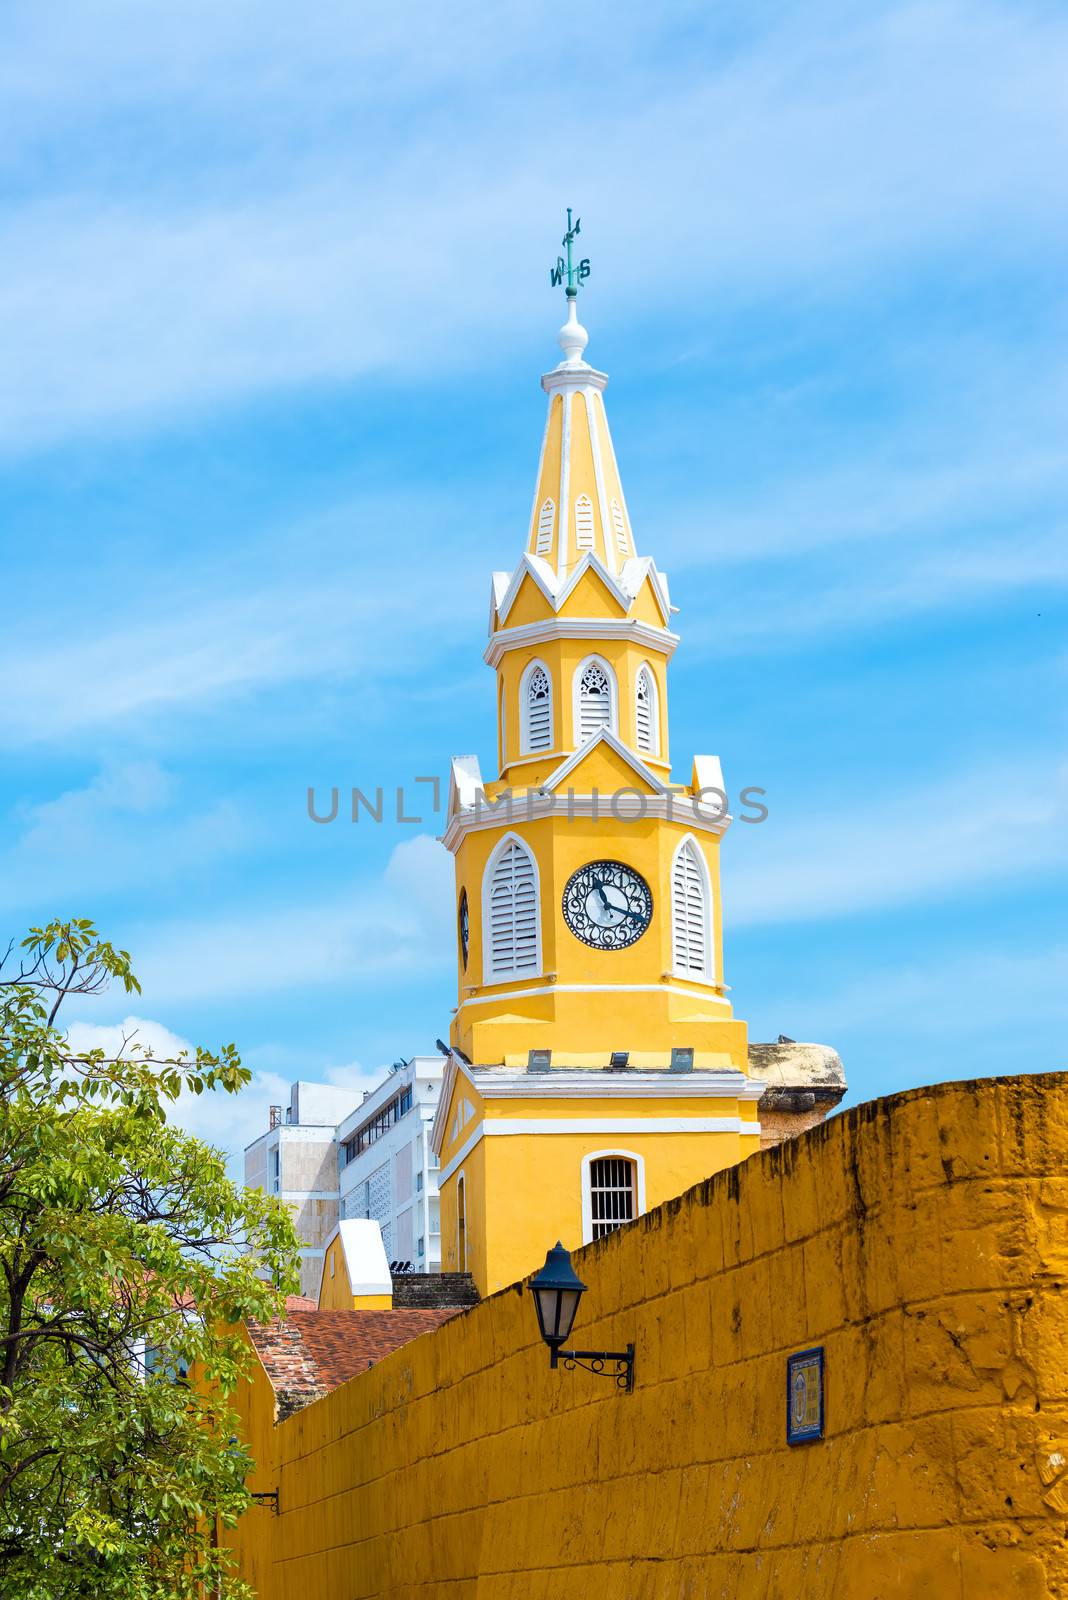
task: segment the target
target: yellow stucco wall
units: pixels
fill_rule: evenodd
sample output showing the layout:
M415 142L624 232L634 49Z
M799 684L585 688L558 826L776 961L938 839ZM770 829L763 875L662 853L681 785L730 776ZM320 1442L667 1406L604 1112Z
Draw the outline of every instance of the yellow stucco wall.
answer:
M719 887L719 836L693 831L684 822L650 817L609 825L590 817L526 819L519 804L509 820L468 833L456 851L457 898L466 889L471 910L469 956L466 971L457 956L460 1005L451 1027L452 1041L474 1062L524 1064L531 1047L561 1047L571 1064L603 1065L612 1048L629 1048L633 1065L664 1065L672 1045L692 1046L698 1066L736 1065L744 1071L747 1063L746 1028L733 1017L725 995L691 978L672 980L671 871L675 849L692 834L706 861L712 888L712 925L715 975L723 983L722 908ZM542 962L539 975L528 980L484 981L482 896L487 862L505 834L521 836L536 858L539 875ZM590 860L606 856L624 861L643 876L651 889L654 913L648 930L629 948L610 952L589 948L567 929L559 903L570 874ZM620 780L612 765L619 758L602 748L583 761L583 781L610 793ZM517 1000L516 993L548 987L550 992ZM588 986L568 993L567 985Z
M262 1600L370 1600L588 1600L592 1593L644 1600L997 1600L1054 1600L1068 1589L1068 1092L1063 1076L944 1085L858 1108L712 1179L575 1257L588 1289L574 1336L585 1347L637 1345L637 1384L631 1396L586 1373L551 1372L526 1292L512 1287L401 1350L272 1431L257 1484L280 1488L282 1517L267 1531L261 1509L244 1518L239 1545ZM792 1449L784 1443L786 1355L814 1344L826 1349L826 1439Z

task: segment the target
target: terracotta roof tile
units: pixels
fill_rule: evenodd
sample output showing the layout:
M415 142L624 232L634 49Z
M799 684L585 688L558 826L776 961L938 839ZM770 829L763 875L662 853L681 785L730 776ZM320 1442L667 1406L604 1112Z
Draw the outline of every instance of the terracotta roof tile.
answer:
M459 1314L462 1308L393 1310L288 1310L285 1319L266 1324L248 1323L250 1336L277 1396L279 1421L350 1379L396 1349Z

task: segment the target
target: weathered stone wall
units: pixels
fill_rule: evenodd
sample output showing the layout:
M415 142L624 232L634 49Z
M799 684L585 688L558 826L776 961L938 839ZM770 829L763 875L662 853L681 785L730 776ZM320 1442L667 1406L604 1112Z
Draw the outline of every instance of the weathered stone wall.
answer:
M588 1288L574 1336L585 1347L637 1344L637 1385L631 1396L584 1372L550 1371L527 1294L517 1287L492 1297L272 1429L264 1425L265 1384L245 1395L249 1433L263 1460L254 1488L280 1488L281 1517L257 1508L245 1518L238 1538L262 1599L521 1600L720 1600L888 1600L1068 1597L1068 1089L1060 1076L945 1085L860 1107L705 1183L574 1257ZM816 1344L826 1348L826 1439L791 1449L785 1442L785 1371L788 1352Z

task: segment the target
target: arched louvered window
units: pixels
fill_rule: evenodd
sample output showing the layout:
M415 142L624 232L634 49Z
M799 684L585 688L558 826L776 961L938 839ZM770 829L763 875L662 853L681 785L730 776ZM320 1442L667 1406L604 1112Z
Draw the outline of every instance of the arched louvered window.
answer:
M582 495L575 501L575 515L576 547L577 551L592 550L594 546L594 522L593 505L588 495Z
M644 664L638 672L635 687L635 699L637 747L640 752L659 754L658 709L656 680L652 670Z
M483 895L483 935L485 946L484 982L498 982L505 978L530 978L540 973L540 946L537 872L533 856L524 844L513 835L508 835L487 863Z
M614 680L607 665L597 659L590 659L581 665L577 674L575 719L579 745L583 744L602 728L614 730L616 723Z
M611 516L618 552L623 555L629 555L629 542L622 509L618 501L613 499L611 503Z
M555 518L555 505L552 499L547 497L543 503L538 518L535 553L539 555L547 555L551 552Z
M676 974L713 983L712 958L711 892L707 867L700 849L692 838L687 838L679 847L675 855L672 870L672 919L673 965Z
M550 750L553 742L553 717L551 680L545 667L539 662L533 662L527 667L520 681L520 718L522 751L527 754Z

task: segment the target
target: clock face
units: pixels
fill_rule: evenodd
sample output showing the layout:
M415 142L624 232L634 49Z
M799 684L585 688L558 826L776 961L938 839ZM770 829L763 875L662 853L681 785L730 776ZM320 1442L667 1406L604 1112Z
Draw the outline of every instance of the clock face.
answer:
M463 966L466 971L468 963L469 945L469 913L467 892L464 888L461 892L458 910L458 930Z
M635 943L648 928L652 914L652 894L645 880L631 868L620 862L603 860L589 863L573 873L564 890L562 901L563 916L568 927L579 939L596 949L609 950L623 949Z

